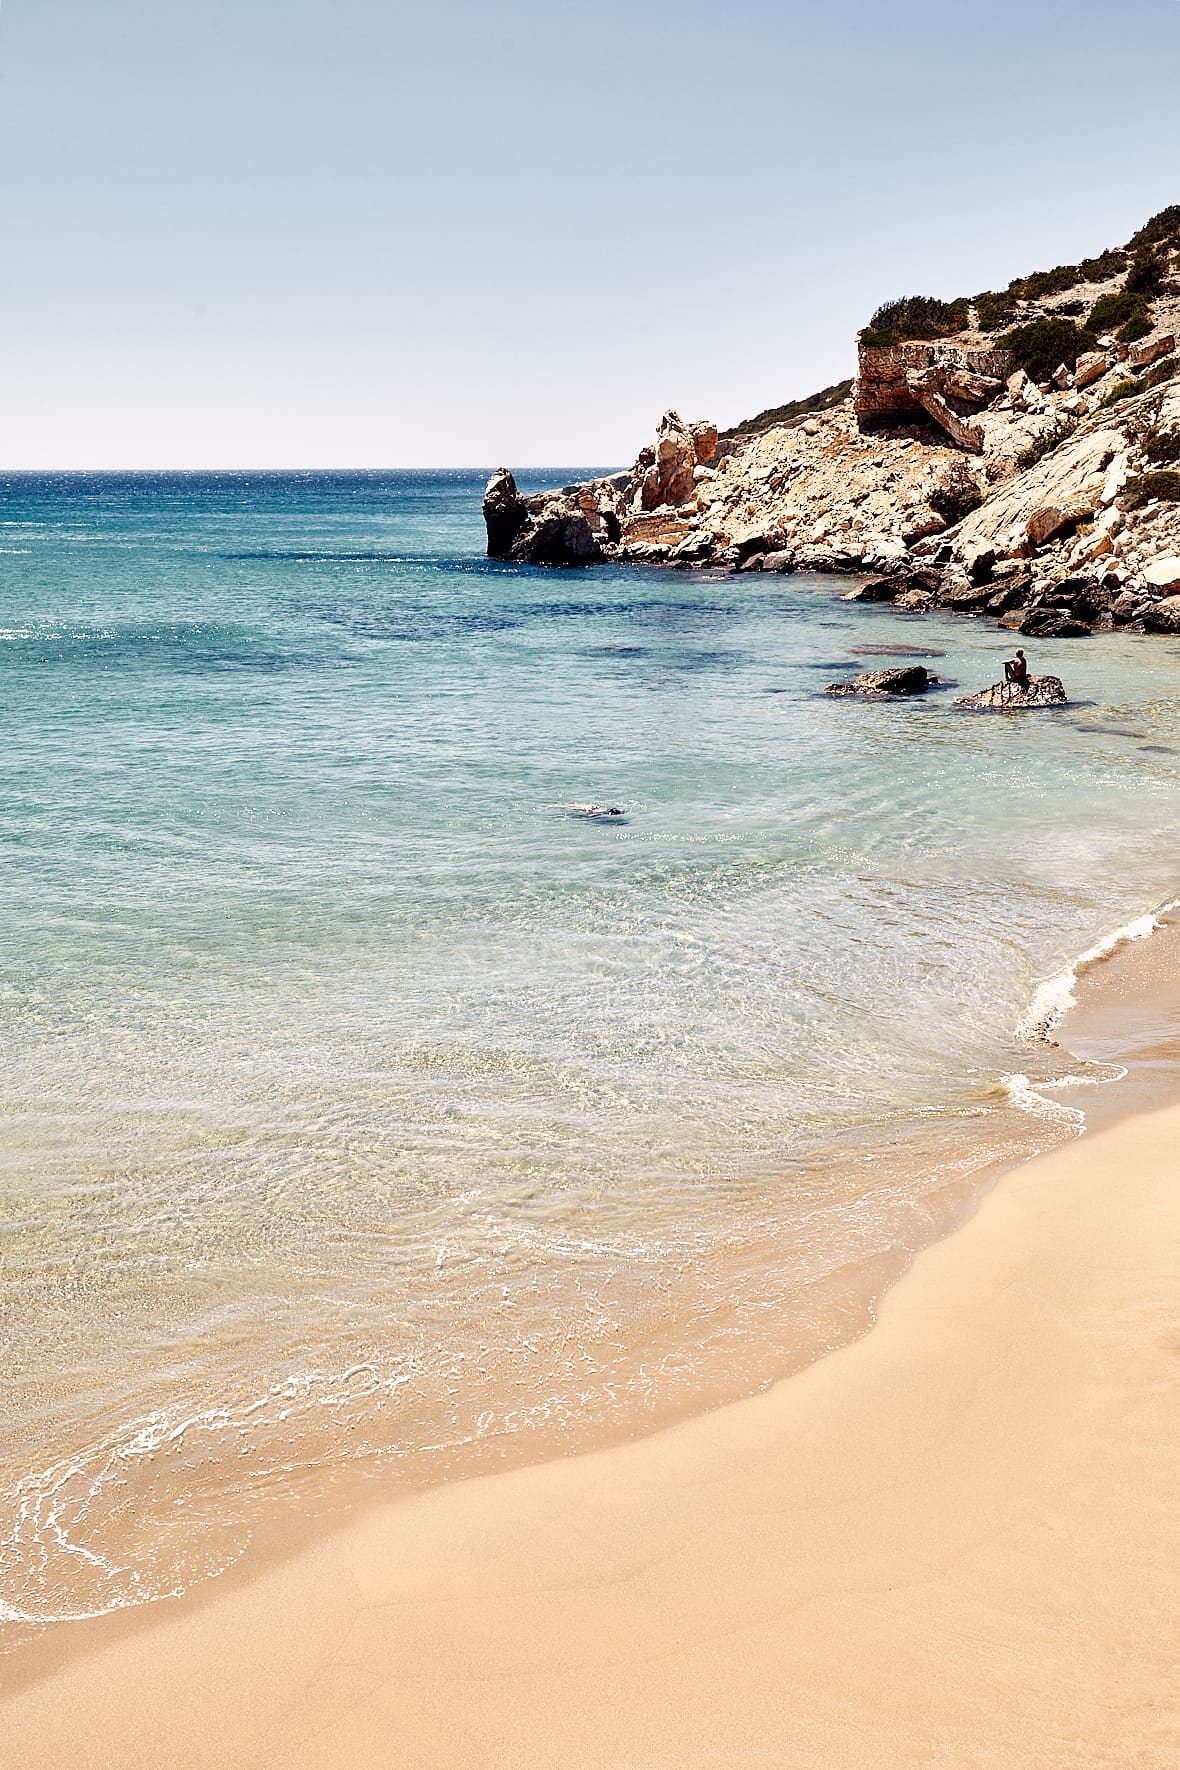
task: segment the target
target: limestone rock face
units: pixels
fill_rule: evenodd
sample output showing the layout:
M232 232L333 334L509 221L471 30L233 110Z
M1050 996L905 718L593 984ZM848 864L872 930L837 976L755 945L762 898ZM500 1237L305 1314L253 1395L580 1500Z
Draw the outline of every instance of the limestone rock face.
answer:
M1032 546L1039 548L1073 528L1088 516L1093 515L1094 505L1092 501L1084 498L1077 498L1041 505L1030 517L1026 525L1027 537Z
M1127 362L1133 367L1144 367L1172 353L1175 347L1175 337L1173 333L1156 333L1131 346L1128 352Z
M1123 432L1106 425L1063 442L1014 478L995 488L982 506L964 518L955 543L958 551L975 541L1003 542L1004 552L1014 545L1038 545L1029 539L1029 523L1042 508L1081 505L1091 511L1102 500L1106 471L1127 448Z
M525 563L554 567L583 566L592 564L602 555L585 517L580 513L559 512L534 520L531 528L518 544L513 556Z
M1139 617L1147 630L1160 633L1180 634L1180 595L1173 595L1156 602L1149 602L1141 608Z
M521 532L529 522L529 512L519 493L513 474L506 468L500 468L492 475L487 484L482 507L487 533L487 553L490 558L506 559L512 556L512 548Z
M1156 587L1170 590L1174 587L1180 587L1180 556L1162 556L1144 567L1142 575L1148 584Z
M488 557L538 565L558 567L589 565L601 557L600 546L583 511L562 501L570 496L562 493L528 501L522 500L512 473L504 467L491 476L485 491L483 512L487 533Z
M1106 373L1109 366L1109 358L1104 350L1085 353L1079 357L1074 372L1074 387L1080 390L1086 388L1099 379Z
M886 346L860 344L858 354L858 374L855 393L855 413L862 430L924 414L930 416L955 439L957 446L978 453L982 447L982 436L952 401L969 406L985 404L1003 392L1011 366L1010 352L942 342L912 342Z
M949 434L958 447L972 453L983 453L984 435L979 425L970 422L957 411L948 398L948 374L936 368L907 372L906 382L915 402Z
M908 696L923 693L937 680L923 666L915 665L889 670L866 672L848 681L831 685L824 691L828 696L874 698L890 696Z
M703 467L713 458L718 445L719 435L717 426L709 420L699 420L693 422L690 427L696 448L696 458L699 465Z
M1062 680L1054 676L1031 677L1027 690L1022 690L1015 684L1007 682L996 684L978 693L957 699L954 705L975 710L1019 710L1060 706L1068 703Z
M716 451L718 436L716 426L706 421L689 424L675 410L668 410L661 419L654 450L642 450L634 472L639 481L638 490L639 507L645 510L654 510L664 505L679 507L693 497L696 487L696 469L707 462Z
M598 557L699 570L849 573L856 584L871 576L883 585L856 595L887 598L906 612L938 607L1032 631L1076 631L1118 625L1168 631L1180 580L1158 575L1161 562L1180 558L1180 503L1151 493L1145 475L1171 465L1165 438L1180 432L1180 375L1169 357L1180 334L1180 252L1171 250L1168 282L1152 300L1153 332L1132 350L1107 336L1068 372L1037 386L979 326L978 305L961 332L932 341L862 346L856 391L773 410L719 437L713 424L666 412L653 441L626 472L522 500L503 473L488 490L489 548L499 556L573 562ZM1024 304L1027 320L1082 311L1050 294ZM1116 380L1124 383L1113 406L1101 398Z

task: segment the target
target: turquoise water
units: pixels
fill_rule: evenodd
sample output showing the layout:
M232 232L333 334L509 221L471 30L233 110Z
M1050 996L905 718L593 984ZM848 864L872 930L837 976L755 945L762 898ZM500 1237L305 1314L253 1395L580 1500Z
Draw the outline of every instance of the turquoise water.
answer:
M1176 895L1180 802L1180 644L1125 635L1035 646L1033 669L1060 672L1077 704L1064 714L991 719L955 710L953 688L908 705L823 700L823 685L875 660L856 648L921 646L964 692L998 679L1011 637L984 623L840 604L843 582L600 569L574 575L503 566L482 558L481 474L11 476L0 481L2 1019L5 1127L0 1170L0 1616L38 1623L176 1591L239 1553L259 1509L303 1475L356 1463L439 1473L660 1414L735 1369L748 1387L846 1331L841 1275L858 1297L949 1221L973 1175L1070 1130L1060 1111L1002 1085L1012 1072L1047 1073L1054 1059L1017 1033L1041 984L1104 933ZM626 808L612 824L567 809L592 801Z

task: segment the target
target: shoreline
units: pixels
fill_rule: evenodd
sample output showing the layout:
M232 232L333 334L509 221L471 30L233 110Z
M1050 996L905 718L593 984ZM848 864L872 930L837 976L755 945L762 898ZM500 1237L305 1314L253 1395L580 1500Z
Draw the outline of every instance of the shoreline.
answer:
M923 1224L917 1237L853 1251L817 1278L809 1275L792 1305L780 1298L775 1328L740 1323L736 1298L723 1305L729 1336L723 1361L702 1364L704 1345L693 1342L699 1365L688 1385L626 1398L611 1415L589 1415L579 1424L537 1436L518 1434L471 1447L471 1454L384 1456L354 1464L319 1455L314 1439L287 1468L281 1489L274 1488L264 1511L239 1516L236 1504L213 1527L224 1536L220 1567L188 1574L178 1588L39 1621L13 1613L0 1631L0 1669L16 1684L82 1654L112 1633L152 1626L159 1612L201 1603L227 1585L252 1578L291 1553L292 1520L300 1517L314 1534L329 1535L359 1514L459 1482L612 1449L669 1429L768 1390L872 1331L883 1297L902 1280L924 1250L957 1233L1004 1177L1073 1137L1087 1113L1111 1121L1152 1103L1140 1095L1124 1103L1127 1064L1099 1053L1092 1075L1070 1075L1059 1085L1042 1072L1062 1068L1054 1033L1065 1015L1078 1012L1074 990L1113 959L1116 973L1136 942L1163 958L1164 970L1180 975L1180 924L1173 930L1170 902L1117 928L1036 989L1032 1008L1014 1031L1026 1039L1035 1079L1011 1073L978 1097L974 1110L941 1112L929 1126L894 1127L896 1143L863 1151L879 1185L905 1187ZM759 1287L777 1260L806 1261L811 1245L784 1234L745 1248L746 1303L756 1313L767 1306ZM688 1346L689 1301L681 1296L633 1347L633 1365L678 1355ZM697 1295L698 1330L705 1321L717 1332L718 1303ZM1167 1089L1180 1074L1180 1047L1162 1081ZM1051 1017L1034 1011L1044 996L1055 1005Z
M939 1466L948 1474L955 1462L953 1443L962 1428L938 1382L959 1392L954 1372L921 1327L923 1312L934 1303L949 1342L974 1368L988 1363L986 1316L957 1315L952 1301L960 1282L983 1283L979 1267L984 1250L988 1261L1020 1265L1021 1286L1035 1288L1036 1246L1052 1264L1073 1248L1070 1287L1083 1292L1091 1275L1077 1266L1078 1236L1091 1252L1122 1227L1111 1220L1102 1175L1108 1147L1118 1172L1120 1199L1150 1193L1154 1208L1164 1208L1159 1247L1168 1224L1180 1235L1176 1208L1166 1196L1168 1137L1180 1129L1180 1107L1142 1116L1164 1090L1175 1099L1180 1029L1174 988L1180 929L1164 921L1164 936L1116 947L1119 963L1099 964L1085 977L1065 1048L1095 1062L1146 1071L1146 1080L1085 1088L1104 1128L1010 1170L955 1230L918 1253L909 1270L883 1296L876 1322L868 1331L760 1394L697 1413L645 1436L575 1456L533 1464L378 1499L334 1519L315 1518L310 1547L299 1542L300 1520L288 1519L279 1537L232 1572L189 1592L179 1604L148 1606L50 1633L8 1662L14 1695L0 1699L7 1732L21 1738L21 1762L90 1763L83 1737L103 1740L93 1761L131 1766L165 1761L195 1765L242 1761L252 1724L245 1706L239 1715L242 1737L227 1723L221 1755L187 1755L181 1737L131 1738L130 1716L101 1694L107 1681L115 1688L166 1677L172 1696L190 1680L193 1688L228 1676L235 1687L275 1675L263 1665L280 1650L265 1619L272 1613L291 1618L280 1657L302 1667L295 1682L325 1676L320 1659L313 1674L306 1659L325 1650L318 1636L321 1603L327 1600L335 1625L353 1637L374 1607L424 1603L440 1613L431 1622L432 1639L445 1619L463 1636L460 1612L494 1603L479 1582L488 1572L477 1542L491 1525L499 1533L495 1565L505 1560L525 1583L513 1587L513 1604L523 1592L541 1593L564 1577L568 1557L583 1565L586 1537L603 1545L624 1527L616 1516L575 1531L566 1542L552 1521L555 1507L576 1503L578 1515L605 1492L623 1504L629 1523L627 1565L665 1565L661 1545L697 1484L695 1469L723 1465L726 1492L746 1478L735 1447L745 1445L771 1487L798 1474L784 1454L783 1421L821 1408L792 1449L806 1442L812 1459L823 1433L839 1435L846 1447L858 1428L858 1408L879 1422L884 1405L868 1374L885 1370L895 1395L923 1418L947 1411L944 1423L950 1435ZM433 1736L431 1713L423 1711L405 1738L414 1763L546 1763L542 1741L516 1741L511 1756L479 1756L470 1739L453 1749ZM491 1655L490 1667L480 1674L471 1642L442 1633L446 1654L467 1657L457 1686L438 1708L453 1713L460 1694L476 1679L484 1695L497 1686L496 1656L503 1651L493 1613L481 1610L480 1650ZM829 1740L822 1757L765 1755L769 1748L727 1760L718 1741L711 1756L693 1757L686 1741L675 1758L650 1755L563 1759L563 1763L851 1763ZM585 1584L566 1591L571 1618L595 1607L592 1596L621 1576L608 1557L602 1566L583 1568ZM365 1680L378 1682L385 1671L420 1690L423 1667L409 1674L384 1658L391 1642L365 1636ZM76 1732L56 1745L37 1745L37 1717L42 1708L89 1715ZM999 1225L1013 1226L1030 1199L1045 1196L1037 1223L1046 1228L1043 1245L1009 1246ZM948 1762L1153 1764L1152 1757L960 1756ZM294 1741L284 1740L282 1760L296 1765L375 1762L359 1740L354 1755L297 1755ZM1033 1330L1007 1315L1003 1292L983 1286L993 1328L1010 1335ZM734 1562L755 1580L759 1557L755 1531L733 1543ZM711 1512L708 1518L694 1514L685 1542L723 1530ZM712 1577L699 1597L705 1611L733 1596ZM655 1638L643 1649L662 1665L676 1664L677 1648ZM900 1332L922 1380L891 1364ZM628 1684L628 1728L647 1712L648 1698ZM871 1464L882 1439L875 1427L860 1439L856 1457ZM544 1616L545 1635L570 1626L563 1607ZM990 1373L1023 1391L1018 1361ZM369 1560L381 1565L382 1590L358 1596L371 1579ZM1073 1375L1086 1388L1090 1408L1104 1379ZM1018 1457L1019 1446L987 1446L987 1455ZM1146 1259L1155 1247L1149 1227L1136 1255ZM1084 1193L1087 1207L1075 1222L1070 1203ZM444 1602L433 1593L436 1575L453 1596ZM1010 1413L1020 1397L1004 1390L999 1400ZM568 1673L537 1674L556 1689ZM877 1754L874 1763L928 1761ZM362 1728L366 1705L356 1705L352 1724ZM1167 1468L1166 1443L1156 1445L1156 1461ZM1109 1338L1111 1323L1091 1323L1091 1330ZM1042 1390L1043 1403L1057 1406L1051 1385ZM1135 1296L1124 1294L1122 1312L1136 1309ZM1055 1334L1071 1331L1068 1321L1051 1323ZM517 1718L515 1698L501 1726ZM955 1480L970 1481L971 1470L956 1469ZM651 1623L646 1606L630 1618ZM544 1565L528 1561L541 1552L551 1558ZM529 1548L541 1520L540 1546Z

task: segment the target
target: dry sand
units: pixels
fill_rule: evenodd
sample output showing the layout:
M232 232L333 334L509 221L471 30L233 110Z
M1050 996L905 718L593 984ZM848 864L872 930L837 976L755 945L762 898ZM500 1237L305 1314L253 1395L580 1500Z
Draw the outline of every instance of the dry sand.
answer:
M758 1767L1018 1766L1163 1770L1180 1760L1180 1109L1121 1123L1011 1174L958 1235L926 1252L886 1300L871 1334L768 1392L619 1449L453 1485L369 1512L303 1552L190 1604L158 1609L148 1626L88 1635L87 1651L0 1701L0 1760L5 1770L337 1766L752 1770Z

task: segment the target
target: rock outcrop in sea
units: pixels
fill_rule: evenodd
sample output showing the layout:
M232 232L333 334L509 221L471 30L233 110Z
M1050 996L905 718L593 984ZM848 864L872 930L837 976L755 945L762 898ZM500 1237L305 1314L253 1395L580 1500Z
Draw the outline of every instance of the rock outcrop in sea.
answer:
M881 698L920 695L938 683L938 678L919 665L862 673L846 681L829 685L824 692L831 697Z
M725 432L669 410L630 471L522 500L507 469L492 477L484 507L492 556L563 565L606 559L745 572L839 571L867 578L851 594L915 611L937 606L992 618L1033 637L1080 637L1100 627L1180 634L1180 204L1154 217L1126 245L1079 264L1015 280L1006 290L949 303L919 297L886 304L859 335L857 378Z
M1067 704L1067 697L1062 681L1053 674L1030 678L1026 688L1009 681L996 684L975 694L957 698L955 706L984 711L1004 711L1060 707Z

